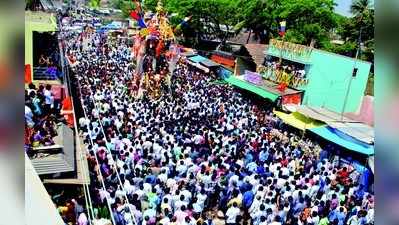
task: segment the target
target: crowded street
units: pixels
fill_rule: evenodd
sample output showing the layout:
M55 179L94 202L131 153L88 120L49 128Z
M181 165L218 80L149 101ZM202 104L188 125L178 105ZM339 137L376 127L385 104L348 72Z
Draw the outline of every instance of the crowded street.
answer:
M65 224L78 225L96 224L101 225L367 225L374 224L374 193L371 187L370 174L359 172L352 163L341 163L336 151L329 151L331 144L327 145L319 139L289 127L276 114L272 104L265 104L249 94L226 82L214 71L202 69L190 62L170 33L159 27L167 23L163 11L159 12L144 24L150 34L138 34L124 38L120 35L112 36L102 30L94 29L88 22L82 31L70 29L73 25L73 18L58 14L59 40L68 71L65 83L70 89L73 102L68 104L75 109L75 123L62 115L66 111L66 103L54 99L54 91L51 85L35 85L30 83L25 91L25 149L30 154L34 154L32 148L54 146L58 125L63 123L76 128L88 166L89 182L81 195L62 192L54 203ZM304 66L291 66L276 59L272 62L265 62L268 74L281 67L284 71L302 79L306 76Z

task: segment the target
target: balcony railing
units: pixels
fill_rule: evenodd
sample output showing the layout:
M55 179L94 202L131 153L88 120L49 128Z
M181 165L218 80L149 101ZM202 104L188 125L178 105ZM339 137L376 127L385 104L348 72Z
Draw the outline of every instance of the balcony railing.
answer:
M36 80L57 80L58 78L57 74L58 72L56 69L54 74L54 69L50 69L49 67L34 67L33 70L33 79Z
M289 87L296 88L303 88L307 85L309 80L305 77L301 77L297 76L292 73L286 72L284 70L280 69L275 69L271 67L262 66L258 67L257 72L262 75L262 77L268 80L272 81L276 83L286 83Z

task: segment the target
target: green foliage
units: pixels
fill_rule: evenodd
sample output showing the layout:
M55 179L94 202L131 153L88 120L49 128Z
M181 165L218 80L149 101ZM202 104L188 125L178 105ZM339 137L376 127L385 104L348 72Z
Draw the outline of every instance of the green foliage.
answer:
M283 40L305 45L313 44L315 47L341 54L352 56L356 55L357 43L361 26L362 40L364 47L360 57L372 62L374 53L374 11L371 7L370 0L353 0L352 11L355 17L347 18L334 12L335 4L333 0L217 0L162 0L164 9L168 14L177 13L177 16L170 17L170 24L177 26L186 16L192 16L188 26L183 26L177 33L178 37L181 33L185 43L196 44L200 38L224 40L246 28L251 30L254 37L262 43L268 43L271 38L281 39L278 34L281 21L286 21L286 34ZM128 18L130 11L136 7L131 0L111 0L113 6L122 10L124 16ZM143 10L155 12L159 0L143 0ZM340 39L346 42L342 45L331 44L331 40ZM228 32L222 29L220 25L227 25Z
M144 5L143 3L145 10L155 12L156 7L158 2L158 0L144 0ZM165 3L164 1L161 3Z
M316 47L322 47L323 40L327 38L330 32L337 24L334 9L334 0L283 0L279 8L277 8L277 19L280 21L285 19L287 22L286 30L299 36L293 39L299 41L295 43L309 45L313 41Z
M359 57L362 59L372 62L374 61L374 10L370 1L371 0L356 0L352 2L351 11L354 15L353 17L345 20L340 21L337 31L340 36L347 42L355 44L355 49L359 48L359 37L362 44L363 42L363 47ZM352 54L353 56L356 54ZM353 51L356 52L356 50Z
M89 7L94 8L99 8L100 6L100 1L102 0L90 0L89 3Z
M116 9L121 9L124 1L122 0L110 0L109 2L111 7L115 8Z
M134 1L128 0L123 0L125 1L121 1L120 5L120 9L122 12L122 16L126 18L128 18L130 16L130 12L134 10L135 10L136 6L133 2Z
M329 42L331 41L328 41L324 43L324 50L325 50L339 54L344 55L351 57L354 57L356 53L356 50L357 46L356 42L350 41L348 41L341 45L333 44Z

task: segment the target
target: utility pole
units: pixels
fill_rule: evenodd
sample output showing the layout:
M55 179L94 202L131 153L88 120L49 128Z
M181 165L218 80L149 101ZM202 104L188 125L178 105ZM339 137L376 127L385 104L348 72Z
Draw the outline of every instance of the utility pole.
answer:
M361 50L361 35L363 27L360 27L359 34L358 43L358 47L356 51L355 60L352 71L352 74L350 78L346 93L344 100L343 107L341 113L341 121L343 121L343 115L346 107L352 81L356 75L355 73L358 71L355 72L356 68L357 61Z

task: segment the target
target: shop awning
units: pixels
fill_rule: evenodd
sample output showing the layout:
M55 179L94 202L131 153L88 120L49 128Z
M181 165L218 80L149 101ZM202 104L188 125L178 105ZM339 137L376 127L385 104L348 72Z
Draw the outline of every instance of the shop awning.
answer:
M300 105L297 109L298 112L311 118L328 123L331 122L338 122L336 121L343 122L357 122L340 114L338 113L325 108L319 107L313 107L304 105Z
M348 135L368 144L374 143L374 129L370 126L357 120L353 120L336 112L334 112L325 108L305 106L303 105L297 108L297 112L298 112L306 116L326 123L331 127L336 129Z
M240 79L236 76L230 76L224 80L230 84L233 85L242 89L247 90L256 94L264 98L270 99L271 101L275 101L279 96L279 95L272 93L266 90L248 82L242 79Z
M188 59L193 62L196 63L200 63L200 62L208 60L208 59L204 57L199 55L194 55L196 56L189 57Z
M188 58L188 63L206 72L209 72L209 68L217 66L219 66L220 65L212 61L205 57L198 55L193 56Z
M374 131L373 127L363 123L357 122L349 123L351 122L330 122L326 124L330 125L329 126L339 130L344 133L359 140L368 144L370 144L374 143Z
M312 132L327 140L343 147L349 150L357 152L366 155L371 156L369 155L374 155L374 145L370 145L360 141L340 131L329 126L322 126L324 127L320 127L309 129Z
M220 65L210 60L206 60L206 61L199 62L206 67L210 68L212 67L216 67Z
M289 113L289 114L279 111L274 111L275 114L287 124L292 126L298 129L303 130L310 129L318 127L325 125L324 123L314 120L301 114L297 112Z

